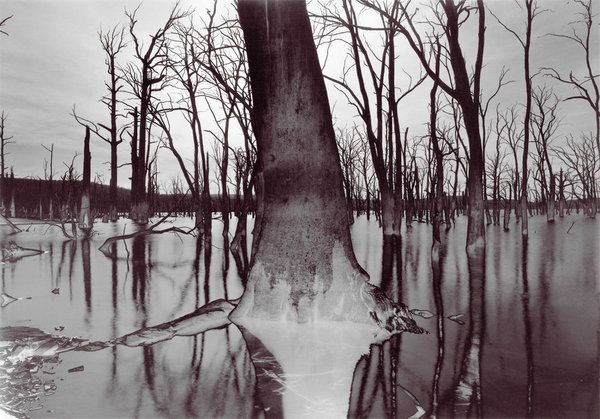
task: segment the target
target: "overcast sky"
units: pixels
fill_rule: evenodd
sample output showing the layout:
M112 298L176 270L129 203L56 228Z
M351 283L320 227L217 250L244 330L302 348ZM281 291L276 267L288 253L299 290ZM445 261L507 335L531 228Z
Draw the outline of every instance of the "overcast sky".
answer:
M63 161L70 161L75 152L82 153L84 130L69 115L74 104L79 113L97 121L107 121L105 107L98 101L106 91L103 84L106 77L103 52L98 41L98 30L126 22L124 9L133 10L140 2L125 0L0 0L0 19L14 15L3 28L10 36L0 35L0 109L8 115L5 134L13 136L16 143L8 146L7 167L13 166L17 177L44 177L43 163L50 155L41 145L55 145L55 174L64 173ZM542 14L535 23L531 59L534 72L541 67L556 67L565 72L572 70L577 74L582 74L584 64L580 51L564 40L541 35L548 33L565 33L569 31L568 22L576 19L573 4L562 0L544 0L541 4L552 11ZM523 102L522 77L522 50L514 37L499 27L492 16L488 13L483 92L491 90L502 66L510 69L509 78L517 81L503 91L502 101L506 104ZM560 104L563 122L560 135L593 130L593 115L585 104L571 101ZM428 91L423 88L402 104L402 126L410 125L413 133L425 133ZM157 29L173 4L167 1L146 1L140 7L138 33L146 35ZM494 0L485 3L520 34L524 23L524 13L511 0ZM94 136L92 143L92 173L104 173L104 182L108 183L108 145ZM164 150L159 165L161 184L165 185L179 172L176 163ZM342 98L331 91L330 95L338 121L347 118L349 110ZM194 6L199 14L209 5L208 1L181 1L183 9ZM467 51L475 45L476 33L465 33L461 40ZM129 167L120 170L119 185L128 187ZM409 69L414 58L410 51L400 53ZM128 157L127 144L121 144L120 153L123 164ZM552 83L551 79L539 77L535 84ZM558 88L559 95L566 97L569 91ZM599 45L596 25L595 45ZM593 63L598 70L598 54Z

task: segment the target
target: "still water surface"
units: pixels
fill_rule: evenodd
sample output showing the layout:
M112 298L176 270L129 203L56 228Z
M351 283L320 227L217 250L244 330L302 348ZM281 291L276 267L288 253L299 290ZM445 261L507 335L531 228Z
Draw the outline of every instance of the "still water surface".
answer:
M463 217L444 236L440 272L431 267L431 228L421 223L404 232L393 271L403 300L410 308L423 310L415 320L431 333L424 335L402 335L363 349L364 356L347 365L346 378L335 376L341 387L319 386L319 371L309 371L323 404L341 402L344 415L368 417L408 417L421 413L443 417L477 415L488 417L536 417L595 418L599 416L600 284L600 222L573 215L548 225L542 217L531 218L529 242L522 246L519 225L512 224L509 233L496 226L487 226L487 253L479 271L469 264L464 250L466 221ZM0 309L0 326L28 326L53 334L103 341L179 317L216 298L238 298L243 289L232 259L225 264L220 221L214 223L212 246L208 247L192 236L168 234L140 237L115 244L116 257L110 258L96 250L107 237L133 231L128 219L112 224L96 224L97 234L89 241L67 241L56 231L39 225L15 236L5 227L0 227L0 245L15 240L20 246L47 250L44 254L1 265L2 291L16 297L33 297L12 303ZM49 391L41 392L39 400L29 404L31 417L227 417L277 416L282 413L311 417L308 397L300 395L293 404L280 396L302 372L276 371L282 361L266 374L260 372L254 346L250 353L241 331L234 325L197 336L181 337L143 347L116 346L93 352L65 352L36 372ZM382 279L382 236L376 222L359 216L351 230L357 258L376 284ZM338 345L322 357L328 362L347 350ZM191 219L172 219L173 225L191 225ZM321 351L317 344L307 350Z

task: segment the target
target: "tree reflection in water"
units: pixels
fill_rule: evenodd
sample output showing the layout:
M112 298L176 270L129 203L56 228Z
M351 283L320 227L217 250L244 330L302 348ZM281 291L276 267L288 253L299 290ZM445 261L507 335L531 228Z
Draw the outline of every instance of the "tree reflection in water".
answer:
M141 311L142 320L141 323L141 327L147 327L147 316L146 297L148 290L146 288L149 284L148 271L151 267L151 259L146 260L146 236L142 235L133 238L132 243L132 250L131 254L132 260L132 294L133 300Z
M557 220L551 227L532 218L532 233L523 247L517 228L504 233L500 228L489 226L487 258L465 256L460 218L455 229L449 230L437 263L430 259L431 240L427 226L416 224L393 249L372 246L360 262L376 260L373 254L393 256L366 268L371 272L382 271L382 286L390 296L424 312L432 311L432 318L416 319L431 335L403 335L372 344L373 334L349 338L348 342L360 342L361 348L342 348L342 324L320 336L303 330L296 338L285 324L280 330L268 327L272 340L251 329L242 332L234 325L193 336L180 336L143 347L117 345L95 352L61 352L54 355L53 371L46 365L36 373L43 381L54 380L58 387L39 401L56 416L231 417L276 416L321 411L333 406L340 417L409 417L424 412L427 417L477 416L502 417L550 416L565 417L598 417L598 363L600 339L598 332L598 251L596 223L579 220L567 235L572 220ZM50 334L109 340L141 327L181 317L213 298L238 296L241 288L234 267L228 269L222 258L221 232L215 228L213 247L203 239L162 235L113 243L109 258L96 250L100 241L71 241L40 235L18 244L52 250L46 254L2 265L2 286L9 294L34 297L1 308L2 326L27 326L47 332L18 350L34 349L35 344L45 342L44 351L52 349ZM321 348L312 342L331 343ZM464 319L450 315L465 313ZM81 365L83 370L67 371ZM342 363L337 359L350 354Z
M92 299L91 276L90 253L90 242L89 238L85 238L81 240L82 263L83 279L85 300L86 312L84 321L89 325L90 323L90 317L92 313Z
M249 354L238 331L233 327L210 331L187 338L183 337L155 344L142 346L140 370L132 375L144 379L138 379L135 416L142 417L149 412L157 412L164 417L251 417L253 408L254 378ZM210 271L212 251L210 240L199 236L196 240L196 246L190 279L185 285L188 290L190 282L194 283L196 306L201 306L210 300ZM153 265L151 249L142 243L146 238L141 236L139 241L132 246L133 286L133 295L137 298L138 308L142 315L141 327L147 326L149 315L144 293L149 292L147 272L143 267ZM203 290L204 298L200 299L199 289ZM148 398L153 403L153 408L149 409ZM200 261L204 262L202 268Z
M534 363L533 356L532 333L532 327L530 313L530 293L528 273L528 237L524 236L522 240L522 291L521 295L525 338L526 368L527 372L526 397L526 417L533 417L534 381Z
M436 312L436 324L437 354L435 363L434 376L432 382L430 413L432 417L438 417L440 413L440 381L444 360L445 352L444 305L442 289L443 279L443 266L445 258L446 249L440 244L436 247L432 248L432 258L431 262L432 268L432 287Z
M370 345L369 354L361 357L354 370L348 415L350 417L361 417L384 416L390 418L414 416L419 418L425 412L420 402L410 390L402 384L404 379L401 368L400 358L402 342L402 335L394 335L383 342ZM401 237L389 236L383 237L381 289L396 303L402 302L403 289L402 285L403 271L402 244Z
M469 273L469 324L463 357L459 377L455 388L454 411L455 416L483 417L482 387L482 354L484 346L485 328L485 288L486 262L485 247L481 247L467 250L467 258Z

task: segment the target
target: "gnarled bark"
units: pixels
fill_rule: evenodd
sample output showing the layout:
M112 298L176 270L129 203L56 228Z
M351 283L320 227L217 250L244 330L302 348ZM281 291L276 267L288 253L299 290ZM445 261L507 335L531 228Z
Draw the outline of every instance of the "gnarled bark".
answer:
M420 330L405 311L395 305L378 289L368 283L368 275L357 263L351 244L345 199L342 188L342 175L326 90L313 38L304 0L265 3L247 0L238 3L240 22L244 32L249 65L254 106L253 123L258 145L258 160L262 176L262 212L256 223L252 260L247 286L239 304L230 316L235 323L244 324L247 319L282 320L301 322L320 320L348 320L369 323L373 321L390 330Z

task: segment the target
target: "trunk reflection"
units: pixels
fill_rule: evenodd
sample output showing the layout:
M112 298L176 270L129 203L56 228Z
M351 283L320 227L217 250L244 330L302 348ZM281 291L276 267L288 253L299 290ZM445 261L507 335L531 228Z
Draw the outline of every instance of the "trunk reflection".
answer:
M91 278L90 255L90 243L89 239L81 239L82 264L83 272L83 278L85 299L86 311L85 321L88 325L90 322L90 318L92 310L92 299Z
M430 410L432 418L440 415L440 380L444 361L445 351L444 316L444 305L442 293L443 276L442 272L446 249L442 248L441 244L433 244L437 247L432 247L432 284L434 300L436 312L437 352L431 394L431 401Z
M455 388L454 412L455 416L483 417L483 407L481 381L482 373L482 354L484 345L485 327L485 278L486 270L485 248L478 248L467 252L467 258L469 274L469 323L459 378Z
M489 417L598 417L600 337L598 222L569 216L548 225L543 217L532 217L529 240L522 246L518 227L505 232L500 225L487 227L487 261L479 255L464 254L465 221L458 217L455 228L446 233L438 262L431 258L431 227L416 222L400 239L384 242L376 223L361 216L356 219L353 235L361 264L370 272L392 298L408 303L419 323L430 335L401 335L362 349L340 364L337 377L331 370L340 357L354 351L340 345L343 325L337 325L314 344L306 330L296 340L288 325L272 332L272 341L251 329L260 345L246 335L252 358L237 327L232 326L194 336L179 336L142 348L119 345L94 352L62 352L31 373L42 385L53 380L58 389L43 393L30 416L82 417L244 417L269 416L301 414L310 405L313 418L327 416L326 406L336 406L341 417L456 417L483 415ZM232 259L229 269L223 258L223 235L216 222L211 239L163 234L113 242L108 257L96 249L108 237L130 231L127 219L115 224L98 224L98 234L87 241L70 241L41 227L16 236L0 233L0 243L16 240L21 247L48 250L42 254L1 265L2 292L17 297L29 297L0 308L0 327L17 326L45 332L43 340L30 336L32 345L21 345L20 352L29 350L41 340L49 344L36 350L51 350L52 335L104 341L190 313L210 299L239 297L242 287ZM329 341L332 347L316 345ZM367 341L350 337L349 342ZM0 373L0 389L5 383ZM255 380L255 368L261 375Z
M534 387L534 365L532 339L532 329L529 306L530 306L530 294L528 274L528 238L523 236L522 249L522 291L521 298L523 314L523 318L525 337L526 368L527 372L526 397L526 417L533 417Z

